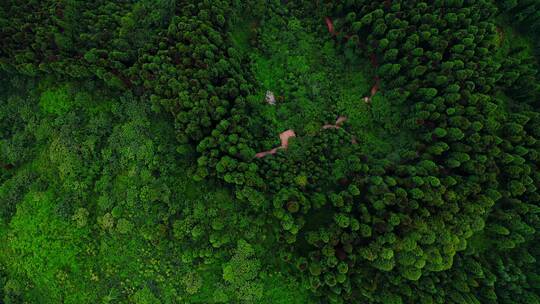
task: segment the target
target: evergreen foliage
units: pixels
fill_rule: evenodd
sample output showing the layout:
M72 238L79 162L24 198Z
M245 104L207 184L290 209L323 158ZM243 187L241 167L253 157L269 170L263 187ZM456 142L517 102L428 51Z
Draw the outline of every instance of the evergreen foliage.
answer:
M531 0L495 1L484 0L322 1L246 1L102 0L22 1L7 0L0 4L0 303L540 303L539 243L540 215L540 138L538 38L540 2ZM296 131L286 144L279 135L288 130ZM275 97L275 106L264 101L269 92ZM280 146L264 158L254 155Z

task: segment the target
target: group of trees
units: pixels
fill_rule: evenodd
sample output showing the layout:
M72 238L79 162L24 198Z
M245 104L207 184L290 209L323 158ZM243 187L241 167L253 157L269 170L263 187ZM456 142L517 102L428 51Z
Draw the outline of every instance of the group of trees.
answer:
M0 294L2 303L93 303L175 303L198 302L229 303L247 299L255 303L262 298L275 297L268 289L283 284L291 287L291 291L282 293L285 298L297 298L299 304L307 297L298 287L298 281L281 276L271 267L277 259L265 255L265 248L274 242L263 214L255 214L237 204L230 191L211 183L193 182L193 155L178 155L173 120L167 115L153 113L150 106L130 93L112 94L98 82L71 82L58 85L55 77L38 81L12 74L12 79L3 78L5 87L0 108L3 135L0 144L0 158L14 168L2 171L0 183L0 240ZM230 277L242 269L243 259L256 269L235 279ZM247 290L243 288L244 283L251 283L254 288ZM247 254L237 252L244 247L250 248Z
M332 303L540 303L537 236L540 228L539 162L540 115L536 108L539 95L537 59L527 46L513 44L495 20L502 14L516 14L519 25L537 27L536 1L475 1L269 1L264 9L259 1L68 1L6 1L0 5L0 66L13 85L9 90L36 91L34 98L3 94L0 115L1 154L0 199L6 202L0 209L0 241L8 224L12 238L6 250L0 244L0 254L21 256L5 270L0 265L0 278L6 303L37 296L19 281L56 280L38 295L49 293L52 300L95 301L87 287L75 298L53 289L68 281L74 289L82 278L107 280L109 294L99 294L99 298L112 301L121 296L137 303L189 301L260 303L268 296L268 267L279 257L291 276L299 277L305 288ZM374 96L371 115L382 125L378 134L408 135L407 144L386 153L373 153L361 139L356 145L352 139L362 137L357 128L324 129L307 127L286 149L263 159L254 159L255 152L274 144L265 133L276 134L257 95L264 88L252 69L250 51L268 55L268 38L262 30L250 29L250 45L241 50L231 34L249 12L259 27L274 26L273 34L287 28L293 42L304 31L299 20L318 35L317 43L336 47L344 58L371 58L375 75L381 82L379 93ZM55 228L47 231L51 236L71 222L66 258L56 261L52 271L32 274L28 265L43 265L59 243L53 238L41 255L26 259L44 240L34 240L35 221L50 217ZM47 76L54 80L97 80L106 86L89 87L113 93L110 102L95 103L89 95L72 93L73 88L35 80ZM119 250L136 256L130 238L149 260L154 247L159 259L147 267L134 265L112 251ZM234 194L196 190L186 177L228 186ZM324 95L313 90L302 96L297 77L288 71L289 98ZM223 280L210 286L204 280L216 267ZM328 33L323 20L332 17L335 35ZM330 106L323 116L336 117L339 106ZM305 64L290 62L288 68L309 71ZM83 263L70 258L82 250L87 256ZM101 239L99 256L97 244L88 240L97 234ZM99 274L90 264L103 258ZM129 282L130 271L142 273ZM265 247L277 248L264 257ZM174 252L177 260L169 259L167 252Z
M358 1L336 6L336 13L344 16L335 23L341 40L360 54L375 54L381 64L377 71L383 82L383 89L389 102L409 105L403 123L416 134L416 150L404 151L401 160L373 160L367 173L357 172L352 182L363 195L337 210L349 215L349 220L340 215L325 233L331 232L329 240L315 243L318 249L310 253L311 263L316 266L314 286L323 286L326 294L333 292L346 298L357 297L388 303L399 303L416 298L427 303L511 301L534 303L539 301L535 285L538 277L527 263L535 263L537 252L533 247L538 229L537 162L537 136L533 126L538 115L524 100L534 104L537 90L534 77L537 73L536 61L532 58L526 59L514 48L501 56L509 56L503 63L489 53L496 53L498 33L492 19L497 11L495 6L487 1L426 3L421 1L370 3ZM354 245L342 258L348 265L348 271L339 268L337 249L348 248L351 237ZM467 273L455 260L478 265L476 283L468 281L476 276ZM519 269L520 280L516 282L503 272ZM424 280L444 281L426 290ZM351 218L369 227L362 232L361 226L351 224ZM445 278L449 272L462 279ZM499 92L507 94L506 99L496 97ZM463 285L461 289L449 287L458 283ZM361 41L360 37L366 37L363 44L348 42Z

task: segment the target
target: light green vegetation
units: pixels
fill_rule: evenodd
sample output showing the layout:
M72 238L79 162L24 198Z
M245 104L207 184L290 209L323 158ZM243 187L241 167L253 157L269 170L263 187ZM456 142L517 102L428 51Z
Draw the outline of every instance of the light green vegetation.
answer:
M33 128L21 129L12 125L13 138L26 138L27 156L9 154L21 150L15 140L2 142L2 160L26 160L11 178L0 180L0 200L13 205L6 222L0 223L0 272L9 275L8 294L15 298L21 295L32 303L227 303L241 299L247 303L277 303L291 299L290 303L309 303L307 290L298 286L298 282L275 271L280 264L278 257L266 255L265 248L273 246L263 222L258 228L248 226L247 215L228 190L217 185L193 181L189 174L189 154L180 159L174 149L175 140L169 123L148 111L149 104L138 103L129 95L111 96L87 83L61 83L57 85L44 79L33 89L27 84L25 95L19 95L13 87L6 95L7 102L0 105L3 114L12 111L12 120L25 119L33 122ZM20 106L23 100L32 111ZM237 253L245 247L249 253Z

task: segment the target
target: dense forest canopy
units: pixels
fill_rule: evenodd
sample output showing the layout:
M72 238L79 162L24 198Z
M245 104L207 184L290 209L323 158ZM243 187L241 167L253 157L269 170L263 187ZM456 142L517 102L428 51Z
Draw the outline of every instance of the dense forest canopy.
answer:
M279 1L275 0L93 0L5 0L0 3L0 303L280 303L284 304L323 303L540 303L540 108L540 0Z

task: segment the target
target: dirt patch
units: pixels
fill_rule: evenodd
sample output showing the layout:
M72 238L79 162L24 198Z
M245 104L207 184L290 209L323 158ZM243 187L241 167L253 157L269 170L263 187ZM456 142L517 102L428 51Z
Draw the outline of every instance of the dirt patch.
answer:
M260 152L255 155L256 158L262 158L268 155L271 155L276 153L281 149L285 149L286 151L287 147L288 149L289 139L296 136L296 134L293 130L289 129L289 130L283 132L279 135L281 143L281 145L280 146L267 151Z
M267 151L260 152L255 155L256 158L262 158L268 155L272 155L276 153L281 149L286 150L289 144L289 139L296 136L295 130L290 129L279 134L281 144L280 146ZM349 119L345 116L339 116L334 124L326 124L321 127L321 129L340 129L345 122ZM351 142L353 144L358 144L356 139L353 135Z

